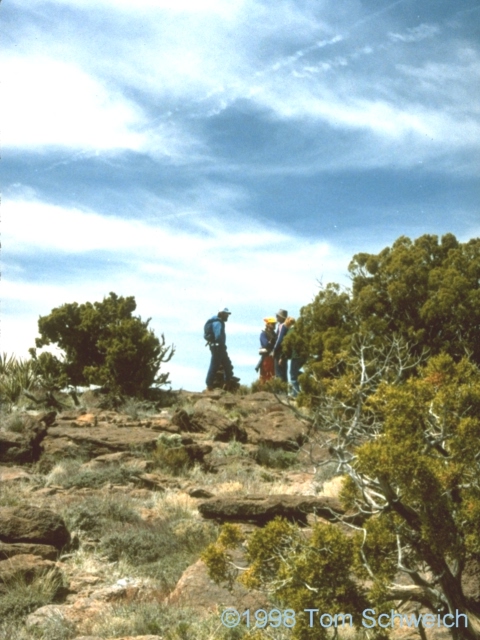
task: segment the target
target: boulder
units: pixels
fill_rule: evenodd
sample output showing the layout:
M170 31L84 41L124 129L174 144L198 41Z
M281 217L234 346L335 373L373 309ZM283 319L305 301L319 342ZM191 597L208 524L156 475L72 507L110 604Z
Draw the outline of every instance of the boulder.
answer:
M38 556L29 554L23 554L10 557L5 560L0 560L0 594L8 589L8 585L13 581L21 579L28 583L32 582L36 578L50 571L56 574L60 585L62 581L62 573L55 563L49 560L46 560Z
M251 522L261 525L277 517L283 517L293 521L305 524L307 520L307 515L312 513L327 520L333 521L346 514L337 498L289 495L251 495L244 498L237 498L228 496L213 498L199 504L197 508L204 518L216 520L222 522L228 521Z
M221 607L234 607L241 612L247 609L255 610L261 608L267 607L268 603L264 594L254 590L249 590L235 582L231 590L217 584L209 578L207 568L201 559L186 569L180 578L175 588L164 602L169 605L187 606L197 610L200 615L207 615Z
M25 554L38 556L46 560L55 560L58 556L59 551L55 547L51 545L27 543L6 543L0 542L0 560L4 560L13 557L13 556Z
M18 507L0 507L0 542L14 542L33 543L49 545L59 549L69 542L70 535L62 518L51 510L30 506L22 506Z
M245 430L238 419L232 420L222 415L215 411L207 410L194 412L194 417L197 423L203 426L205 432L211 436L216 441L227 442L233 440L244 443L247 442L247 434Z
M477 603L480 603L480 557L469 557L466 562L464 570L462 574L462 587L464 595Z
M243 419L242 425L247 435L247 442L258 445L264 444L273 448L279 448L291 451L295 451L305 442L308 426L294 415L287 407L278 403L275 405L269 404L263 407L260 412L251 414Z

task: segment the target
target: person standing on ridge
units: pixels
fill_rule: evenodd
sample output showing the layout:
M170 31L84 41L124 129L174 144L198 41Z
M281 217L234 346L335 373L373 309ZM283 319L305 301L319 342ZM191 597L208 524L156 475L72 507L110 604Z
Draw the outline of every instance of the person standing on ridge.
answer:
M300 387L298 379L302 367L306 360L307 359L301 356L296 345L296 342L292 334L296 320L292 317L287 317L284 324L286 327L289 338L284 344L282 358L289 359L290 363L289 371L291 388L291 397L296 398L300 391Z
M227 322L231 313L226 307L206 322L204 329L204 336L211 352L211 360L206 379L207 390L213 390L217 372L222 367L223 371L225 386L233 381L233 367L227 352L226 341L225 322Z
M263 384L274 376L274 362L272 354L271 356L276 340L276 331L275 333L276 320L273 316L264 318L265 326L260 335L260 349L259 351L260 359L255 370L260 372L260 382Z
M282 343L288 330L284 323L288 316L287 310L281 309L276 313L276 319L278 323L277 332L277 336L273 351L275 371L275 376L285 382L288 382L287 371L287 360L282 357Z

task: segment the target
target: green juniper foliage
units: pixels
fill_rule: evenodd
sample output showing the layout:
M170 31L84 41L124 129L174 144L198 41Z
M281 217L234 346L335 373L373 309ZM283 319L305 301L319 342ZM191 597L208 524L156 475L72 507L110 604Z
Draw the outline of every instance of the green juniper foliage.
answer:
M63 351L64 357L62 361L51 355L48 365L52 370L56 365L58 377L72 385L97 384L113 392L128 395L145 395L153 385L165 385L168 381L168 373L159 373L161 364L169 361L174 353L174 346L166 347L164 335L159 340L148 326L150 322L132 315L137 306L134 297L120 297L111 292L102 302L65 304L52 310L51 314L39 318L38 325L40 336L36 341L36 348L55 344ZM30 350L34 356L36 350Z

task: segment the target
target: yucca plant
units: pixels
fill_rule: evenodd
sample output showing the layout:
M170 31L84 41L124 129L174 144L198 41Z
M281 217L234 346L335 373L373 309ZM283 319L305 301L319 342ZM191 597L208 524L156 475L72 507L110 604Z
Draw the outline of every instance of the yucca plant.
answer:
M39 383L39 379L37 363L31 359L25 360L3 352L0 356L0 398L8 403L15 404L24 390L31 390Z

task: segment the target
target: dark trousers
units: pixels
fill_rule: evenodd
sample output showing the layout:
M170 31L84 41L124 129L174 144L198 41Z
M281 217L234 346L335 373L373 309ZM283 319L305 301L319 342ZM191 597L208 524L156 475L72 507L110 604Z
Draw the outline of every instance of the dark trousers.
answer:
M300 373L302 367L305 361L303 358L292 358L290 362L290 380L292 388L292 393L293 397L296 397L300 391L300 385L299 387L298 377Z
M286 358L282 357L280 363L280 358L275 357L274 359L275 377L280 378L283 382L288 382L287 373L287 366L288 362Z
M216 375L221 366L223 367L225 383L231 380L233 376L233 367L227 352L226 346L219 346L221 345L214 346L210 346L211 356L211 360L206 379L206 383L207 387L213 387Z

